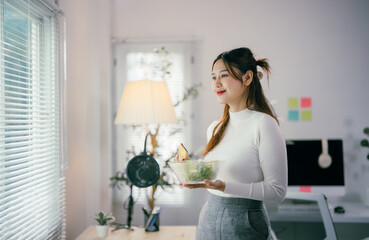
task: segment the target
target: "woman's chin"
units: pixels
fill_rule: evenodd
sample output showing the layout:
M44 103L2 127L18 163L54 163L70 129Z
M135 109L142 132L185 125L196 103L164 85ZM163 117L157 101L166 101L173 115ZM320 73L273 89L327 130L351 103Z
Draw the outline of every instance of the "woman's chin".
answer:
M225 104L226 103L224 99L225 98L220 97L222 96L217 96L217 100L219 104Z

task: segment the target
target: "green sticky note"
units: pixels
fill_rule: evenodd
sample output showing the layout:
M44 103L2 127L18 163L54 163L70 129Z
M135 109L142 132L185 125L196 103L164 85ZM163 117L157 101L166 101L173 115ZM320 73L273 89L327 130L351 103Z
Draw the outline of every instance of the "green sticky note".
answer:
M288 98L288 107L293 108L298 108L299 106L299 99L297 98Z
M301 113L301 120L306 121L312 121L312 111L310 110L302 110Z

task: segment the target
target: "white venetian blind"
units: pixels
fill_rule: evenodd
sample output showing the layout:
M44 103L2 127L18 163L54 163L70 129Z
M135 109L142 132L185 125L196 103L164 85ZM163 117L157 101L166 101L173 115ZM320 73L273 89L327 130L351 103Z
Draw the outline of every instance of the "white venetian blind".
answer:
M62 60L59 22L63 19L53 6L40 0L0 0L0 35L1 39L0 56L0 221L0 239L65 239L65 195L65 180L63 174L64 159L63 129L63 93Z

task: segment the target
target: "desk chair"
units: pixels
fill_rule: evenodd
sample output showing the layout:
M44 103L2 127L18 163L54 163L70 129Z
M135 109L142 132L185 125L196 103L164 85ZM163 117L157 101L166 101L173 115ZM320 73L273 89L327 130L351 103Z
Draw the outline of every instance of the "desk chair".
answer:
M326 198L324 194L314 193L296 192L288 191L285 199L300 200L313 201L317 202L322 218L324 227L325 229L326 236L325 240L336 240L337 238L336 232L328 206ZM271 229L271 236L272 240L277 239L275 234Z

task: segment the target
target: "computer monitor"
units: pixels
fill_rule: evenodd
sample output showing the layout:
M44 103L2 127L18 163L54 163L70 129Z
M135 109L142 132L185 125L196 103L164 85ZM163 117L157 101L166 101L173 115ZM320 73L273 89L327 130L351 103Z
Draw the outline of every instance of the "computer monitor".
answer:
M312 140L286 140L288 164L288 186L345 186L344 175L343 143L341 139L327 139L328 153L332 159L331 163L328 167L321 164L319 164L319 157L322 153L322 139L316 139Z

